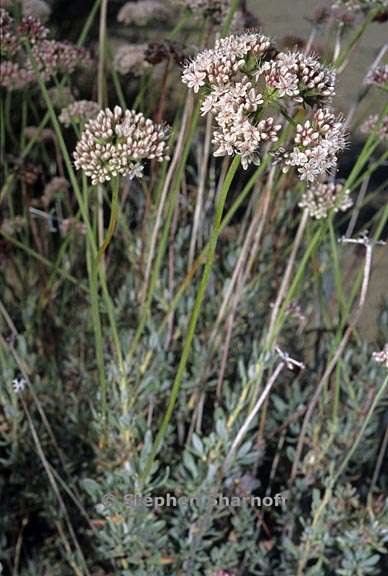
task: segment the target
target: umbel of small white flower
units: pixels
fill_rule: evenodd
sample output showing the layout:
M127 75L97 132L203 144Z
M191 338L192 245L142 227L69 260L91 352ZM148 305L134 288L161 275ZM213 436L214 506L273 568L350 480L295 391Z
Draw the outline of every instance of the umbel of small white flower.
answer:
M139 77L145 70L151 66L149 62L146 59L146 52L148 44L142 44L126 44L118 47L114 57L114 62L113 64L116 71L123 75L131 73Z
M77 123L85 122L97 116L97 115L100 110L100 106L96 102L87 100L81 100L70 103L67 107L62 109L58 120L68 128L72 122Z
M315 106L313 116L303 124L298 125L296 133L288 148L283 148L277 156L285 171L294 165L300 178L311 181L334 166L336 162L336 154L345 144L342 122L326 107L334 95L335 73L323 65L315 58L299 52L277 52L268 37L256 32L249 32L217 40L213 49L207 49L199 53L195 59L185 64L182 81L196 92L202 91L205 97L201 108L202 114L213 113L216 123L213 139L216 156L240 154L243 167L247 168L251 164L260 165L263 143L276 142L282 125L279 121L282 113L286 117L302 104L307 108Z
M278 157L283 162L282 167L283 172L287 172L291 166L295 167L301 180L312 182L321 174L328 172L336 166L337 160L337 153L345 147L345 132L341 117L337 117L328 109L320 109L313 113L312 118L305 121L304 124L297 124L294 138L287 150L279 150Z
M377 130L377 136L382 140L388 140L388 115L385 115L379 123L379 118L377 114L369 116L360 127L360 131L364 134L368 135L372 132Z
M168 158L167 149L168 128L145 118L143 114L132 110L123 110L117 105L112 112L110 109L101 110L96 118L92 119L87 123L74 152L75 165L77 169L82 169L87 176L91 177L93 185L107 181L118 175L141 178L143 168L143 161L155 159L160 162Z
M312 184L302 195L301 201L298 203L299 207L306 209L310 217L317 219L322 219L327 217L330 211L338 212L339 211L344 212L354 204L350 196L350 189L344 189L343 185L339 183L326 183L322 182Z
M128 25L143 26L153 21L168 21L173 15L172 7L167 4L169 3L158 0L137 0L139 1L125 3L120 10L117 17L118 22Z

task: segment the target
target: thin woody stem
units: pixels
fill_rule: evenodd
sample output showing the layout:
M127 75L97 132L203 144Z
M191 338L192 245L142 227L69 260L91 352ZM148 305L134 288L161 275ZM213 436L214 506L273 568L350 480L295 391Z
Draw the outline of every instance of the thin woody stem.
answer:
M268 382L258 400L255 404L237 435L231 447L223 465L223 473L226 473L231 463L236 452L247 432L250 426L261 407L268 396L271 389L279 375L286 365L282 360L278 365Z
M296 448L290 479L291 482L296 476L303 448L307 428L315 408L321 395L323 389L329 380L330 376L343 352L358 321L364 306L369 282L372 260L372 254L374 243L365 239L364 243L366 250L363 280L360 293L359 302L355 311L344 334L342 339L336 349L334 356L327 366L323 376L317 387L313 396L307 408Z

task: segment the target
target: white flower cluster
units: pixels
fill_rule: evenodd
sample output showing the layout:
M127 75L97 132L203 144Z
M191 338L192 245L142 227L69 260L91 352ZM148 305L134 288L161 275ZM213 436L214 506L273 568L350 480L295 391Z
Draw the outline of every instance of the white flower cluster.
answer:
M76 169L82 169L87 176L91 177L93 184L102 183L118 175L126 175L130 177L141 177L143 168L142 161L148 159L154 159L162 161L168 158L167 147L168 129L164 126L156 124L151 120L145 118L143 114L132 110L123 110L117 105L112 112L110 109L101 110L95 119L91 120L87 123L74 153Z
M144 26L153 21L167 21L172 17L173 13L171 9L166 2L162 2L157 0L141 0L134 2L127 2L120 10L117 17L118 22L128 25L133 25Z
M302 208L306 209L310 217L317 219L326 218L330 211L338 212L339 211L344 212L354 204L350 196L350 189L344 189L343 185L338 183L325 183L321 182L312 186L303 193L302 198L298 205Z
M265 62L258 72L258 77L262 73L264 73L266 84L277 91L276 95L280 98L287 96L293 98L298 102L303 102L306 98L325 99L332 97L334 95L335 83L335 72L324 66L314 57L306 55L301 52L290 52L284 53L280 52L275 59L270 62Z
M216 147L214 155L220 156L240 154L243 168L247 168L249 164L260 164L259 148L261 144L267 141L277 142L277 135L282 126L276 123L272 117L261 120L257 123L251 122L248 115L256 112L259 106L264 102L260 93L256 92L249 81L234 84L230 90L220 91L218 95L213 94L207 98L212 98L212 105L211 109L215 116L217 127L213 135L213 143ZM205 102L203 108L206 112L209 103Z
M317 106L328 101L334 95L335 73L324 66L315 58L299 52L277 52L268 37L256 32L237 34L216 41L214 48L201 51L194 60L186 63L181 80L197 93L201 88L205 95L201 109L203 114L212 113L217 123L213 138L216 156L239 154L245 169L251 164L260 164L260 155L263 142L277 142L281 125L276 118L284 111L280 100L286 98L292 107L301 103ZM344 146L342 123L327 109L318 110L311 121L299 126L292 148L281 156L285 172L291 166L297 166L299 178L312 181L319 175L335 165L336 152Z
M296 167L300 179L312 182L320 175L332 169L336 166L337 158L337 153L345 147L345 135L344 126L340 117L336 117L329 109L319 109L313 115L312 119L296 126L296 133L293 143L289 151L284 151L279 155L283 161L283 172L287 172L290 166Z
M388 342L380 352L374 352L372 356L374 361L381 364L385 367L388 368Z
M146 52L149 44L126 44L119 47L116 52L114 58L114 69L121 74L124 75L131 73L135 75L141 75L146 68L150 67L150 63L146 59Z
M384 140L388 140L388 116L386 115L382 118L381 125L379 122L379 118L377 114L368 117L361 126L360 130L364 134L369 135L373 131L377 129L375 128L379 125L378 131L377 132L379 139Z
M264 101L262 94L258 91L254 79L243 73L243 69L246 65L248 60L260 61L270 47L270 39L260 33L245 33L240 35L232 35L216 42L214 49L201 52L194 61L187 63L183 75L182 80L197 93L202 85L210 88L201 108L203 115L209 112L214 114L217 126L213 136L213 143L216 147L214 154L218 156L240 154L244 169L251 163L260 164L259 148L264 141L276 141L278 132L281 126L275 122L273 117L264 118L256 121L255 116Z
M99 105L93 101L83 100L72 102L69 106L62 109L59 117L59 121L68 128L72 123L80 123L85 122L97 116L100 109Z

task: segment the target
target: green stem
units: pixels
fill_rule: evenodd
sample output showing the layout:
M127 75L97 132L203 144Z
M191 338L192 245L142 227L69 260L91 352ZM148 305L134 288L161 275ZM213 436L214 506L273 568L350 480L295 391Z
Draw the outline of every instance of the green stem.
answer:
M102 257L112 238L116 228L119 209L119 179L117 176L112 183L112 200L111 209L110 220L107 232L105 236L102 244L99 248L98 254L97 258L100 259Z
M190 19L191 15L190 16L190 11L186 9L187 10L184 10L179 19L176 25L168 34L166 38L171 41L175 39L184 26Z
M80 47L83 45L90 30L93 24L94 20L99 8L101 1L102 0L96 0L96 1L92 8L84 25L78 40L77 42L77 46Z
M216 209L215 217L207 254L207 258L199 287L190 319L186 336L184 341L182 354L174 382L166 411L157 435L155 441L153 448L146 462L142 478L145 482L152 469L153 463L162 443L172 416L184 375L191 348L192 343L205 294L215 257L216 248L221 229L222 216L228 192L236 172L240 163L240 157L236 156L230 166L221 190Z
M106 430L107 414L107 389L105 376L104 359L104 348L102 330L102 326L99 307L98 286L98 280L99 260L96 256L95 251L94 235L93 238L93 243L87 242L86 252L87 266L89 281L90 301L93 327L95 338L95 343L97 367L98 372L101 398L100 398L103 427L103 432L102 437L104 438ZM88 187L86 177L83 175L83 198L85 206L88 206Z

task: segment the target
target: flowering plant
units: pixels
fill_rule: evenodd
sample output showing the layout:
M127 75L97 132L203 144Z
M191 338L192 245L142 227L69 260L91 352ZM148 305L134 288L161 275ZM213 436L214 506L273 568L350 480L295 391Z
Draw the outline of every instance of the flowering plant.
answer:
M37 0L1 0L0 158L0 356L1 528L0 570L13 575L88 576L329 576L382 575L388 543L385 488L388 480L384 457L388 444L386 416L388 360L386 149L388 106L385 102L387 50L381 24L387 16L387 0L332 0L299 23L301 2L262 3L233 0L139 0L121 3L98 0L72 3ZM260 14L264 33L245 26L256 26Z

